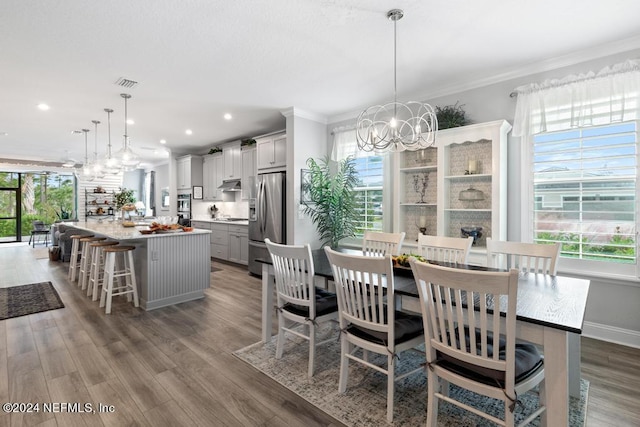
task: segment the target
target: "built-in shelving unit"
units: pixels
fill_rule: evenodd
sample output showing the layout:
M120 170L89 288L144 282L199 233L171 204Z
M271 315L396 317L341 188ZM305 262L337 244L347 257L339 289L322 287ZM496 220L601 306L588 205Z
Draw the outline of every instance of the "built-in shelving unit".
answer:
M114 192L105 190L99 191L91 191L85 189L85 219L101 218L113 216L115 213Z
M488 122L438 131L435 147L413 152L407 151L396 154L394 162L395 173L394 202L394 231L406 231L404 247L409 251L415 247L420 226L426 227L426 234L461 237L463 227L482 227L482 236L477 239L472 249L472 260L482 264L486 249L486 237L506 241L506 163L507 135L512 127L507 121Z

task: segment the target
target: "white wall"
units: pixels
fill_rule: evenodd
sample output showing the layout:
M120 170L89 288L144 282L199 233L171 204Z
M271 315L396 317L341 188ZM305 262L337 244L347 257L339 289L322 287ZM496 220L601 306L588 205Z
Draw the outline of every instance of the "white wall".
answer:
M309 217L301 213L300 200L301 169L307 169L307 159L311 157L316 158L322 158L327 155L326 122L325 118L297 109L291 109L283 112L286 118L287 148L287 208L287 244L298 244L311 243L313 248L320 248L320 243L316 229Z
M477 123L505 119L512 123L514 118L516 99L509 96L513 89L524 84L543 81L552 78L562 78L570 74L584 73L590 71L598 71L607 66L622 62L627 59L640 57L640 48L629 52L603 57L578 64L536 73L527 76L515 78L498 83L449 95L427 100L432 105L443 106L461 103L473 123ZM640 282L618 282L600 278L592 279L585 320L585 335L640 347ZM510 138L508 145L508 203L507 230L508 240L520 241L521 208L520 185L523 177L520 165L521 147L520 138ZM354 119L338 121L329 124L327 128L327 142L331 144L330 129L338 126L355 123L356 113ZM561 274L573 275L573 272L563 271L562 261L559 270Z

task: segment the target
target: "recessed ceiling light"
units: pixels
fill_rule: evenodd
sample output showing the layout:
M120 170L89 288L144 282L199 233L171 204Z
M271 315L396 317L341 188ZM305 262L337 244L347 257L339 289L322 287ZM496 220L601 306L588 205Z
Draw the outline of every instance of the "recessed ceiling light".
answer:
M224 119L226 120L230 120L232 119L232 115L230 113L226 113L225 115L224 113Z
M167 141L165 139L161 139L160 142L162 144L166 144Z
M126 122L128 123L126 124L133 125L135 124L135 121L132 119L128 119Z
M39 103L41 104L38 104L37 108L43 111L46 111L50 109L49 105L43 103Z
M188 135L192 135L193 133L194 132L190 129L188 129L184 132Z

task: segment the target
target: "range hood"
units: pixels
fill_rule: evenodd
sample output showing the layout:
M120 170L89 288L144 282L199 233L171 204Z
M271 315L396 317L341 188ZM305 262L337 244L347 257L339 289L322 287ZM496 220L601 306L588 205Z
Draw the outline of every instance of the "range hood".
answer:
M223 191L241 191L241 181L238 179L235 179L231 180L226 180L217 188Z

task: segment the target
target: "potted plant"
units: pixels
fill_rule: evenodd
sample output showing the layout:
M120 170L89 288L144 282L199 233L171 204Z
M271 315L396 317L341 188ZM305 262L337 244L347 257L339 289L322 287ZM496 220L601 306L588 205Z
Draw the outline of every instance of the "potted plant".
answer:
M221 153L223 151L222 148L218 147L214 147L209 150L208 154L212 154Z
M124 211L131 211L135 210L135 205L136 199L134 196L134 190L120 187L118 192L114 193L114 202L116 209L121 210L122 213L121 216L123 220L125 216Z
M355 201L354 188L358 182L358 173L355 167L355 161L352 157L339 161L332 161L328 158L317 161L311 157L306 161L309 168L308 180L304 183L301 190L307 194L309 200L301 201L304 207L304 213L308 215L316 226L323 246L327 244L333 248L337 248L340 241L345 238L355 236L357 213L355 207Z
M436 115L438 122L438 129L442 130L467 125L471 121L466 117L466 113L462 107L465 105L459 105L459 101L452 105L442 107L436 106Z
M242 139L241 142L241 148L250 147L254 146L257 142L255 139L251 138L246 138L248 139Z

